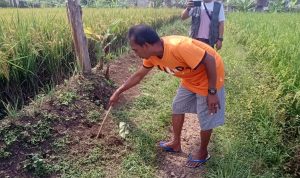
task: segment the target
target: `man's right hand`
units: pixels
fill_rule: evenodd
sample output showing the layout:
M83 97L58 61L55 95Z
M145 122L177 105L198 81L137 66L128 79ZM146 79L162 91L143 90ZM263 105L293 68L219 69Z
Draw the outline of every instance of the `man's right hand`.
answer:
M113 94L110 98L109 102L109 106L113 106L118 102L120 93L118 91L117 89L117 91L113 93Z
M192 0L188 0L187 2L186 0L186 8L182 11L181 15L181 19L184 20L188 19L189 17L189 13L192 7L193 9L194 5L194 2Z
M192 0L188 0L186 4L186 8L188 9L192 9L190 8L194 7L194 2Z

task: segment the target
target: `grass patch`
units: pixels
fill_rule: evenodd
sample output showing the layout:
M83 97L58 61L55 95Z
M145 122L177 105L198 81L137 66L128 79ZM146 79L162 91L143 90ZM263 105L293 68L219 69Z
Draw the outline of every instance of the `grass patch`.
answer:
M84 154L80 154L83 158L82 159L78 158L75 154L74 156L70 155L65 155L65 159L57 165L56 164L55 169L61 173L61 177L68 178L80 177L80 178L84 177L85 178L99 178L104 177L106 176L105 172L102 167L103 164L105 164L105 155L103 150L101 146L99 145L100 146L89 150Z
M174 78L170 80L170 76L161 72L159 72L150 77L147 78L141 87L141 94L131 105L123 108L115 114L115 117L124 122L129 123L131 130L129 137L129 142L133 143L133 150L123 161L122 166L123 168L121 177L130 177L134 176L143 177L153 177L155 174L155 170L157 166L157 159L156 161L157 152L156 143L160 140L165 138L168 133L166 127L166 126L170 124L171 118L171 105L173 97L174 96L179 82ZM160 84L164 81L164 85Z
M171 104L177 88L179 84L179 80L169 75L162 72L158 72L145 78L140 87L140 95L133 102L126 105L118 111L114 113L114 117L120 121L129 123L130 127L130 135L128 136L128 140L133 147L131 152L125 157L122 163L122 169L118 177L154 177L158 165L156 160L157 156L157 150L156 143L160 140L165 138L168 134L166 126L170 125L171 117ZM163 35L168 34L179 34L184 32L187 24L177 20L174 24L167 25L160 29L159 33Z
M226 88L227 92L226 101L226 125L215 130L216 131L213 143L214 156L208 164L209 171L207 177L287 177L291 176L284 173L282 166L286 158L287 152L284 145L282 124L283 125L285 119L284 110L282 106L284 104L280 99L282 92L277 86L281 84L269 71L270 65L265 64L261 61L253 60L252 56L246 47L239 45L236 41L235 35L227 31L224 46L221 52L226 65Z

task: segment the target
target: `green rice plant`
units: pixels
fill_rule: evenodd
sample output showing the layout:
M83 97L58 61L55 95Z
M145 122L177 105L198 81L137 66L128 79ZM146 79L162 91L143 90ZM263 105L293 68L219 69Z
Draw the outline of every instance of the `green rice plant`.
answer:
M261 88L261 92L268 93L273 98L273 102L267 103L267 99L256 98L258 107L253 114L255 120L259 119L254 126L259 136L266 139L261 141L266 144L265 146L273 145L273 148L267 153L264 152L264 158L265 166L277 165L281 164L285 171L295 175L299 176L299 169L293 162L299 155L300 134L300 121L299 117L300 109L300 99L299 95L300 89L300 50L299 46L300 36L300 21L299 23L300 14L292 13L276 14L233 13L229 15L229 21L227 25L227 30L233 33L236 41L245 48L249 55L247 58L254 68L254 66L262 66L261 72L268 70L271 75L256 80L264 80L265 86ZM271 111L266 111L267 108L272 109ZM256 75L261 77L259 73ZM266 89L271 88L271 90Z
M7 103L14 102L18 99L22 103L28 99L28 97L33 98L46 85L51 85L59 83L70 76L77 70L74 49L72 42L70 30L65 9L61 8L51 9L42 8L40 9L1 9L0 14L0 87L0 99ZM126 45L126 34L129 26L141 23L146 23L151 25L156 28L177 18L180 11L179 9L139 9L133 8L125 9L119 8L109 9L103 8L99 9L91 8L83 8L84 27L89 28L96 34L103 35L110 29L113 40L109 42L110 48L109 52L113 52L124 51L122 46ZM90 51L90 55L101 53L102 47L96 46L94 51ZM115 55L107 55L109 59ZM113 25L116 21L121 23ZM1 104L0 108L4 108Z
M18 107L18 102L15 103L17 104L6 103L2 101L1 101L3 106L4 106L5 111L6 115L10 118L15 119L19 116Z

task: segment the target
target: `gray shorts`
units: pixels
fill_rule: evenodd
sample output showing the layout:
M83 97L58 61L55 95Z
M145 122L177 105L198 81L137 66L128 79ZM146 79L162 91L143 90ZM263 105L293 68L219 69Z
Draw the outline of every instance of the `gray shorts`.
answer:
M217 113L216 113L212 115L208 114L207 97L208 96L202 96L192 92L185 88L181 86L180 86L177 91L177 95L175 97L173 101L172 109L173 114L195 113L197 114L199 121L201 130L208 130L223 125L225 120L225 90L223 86L217 93L221 107L221 109L218 109Z

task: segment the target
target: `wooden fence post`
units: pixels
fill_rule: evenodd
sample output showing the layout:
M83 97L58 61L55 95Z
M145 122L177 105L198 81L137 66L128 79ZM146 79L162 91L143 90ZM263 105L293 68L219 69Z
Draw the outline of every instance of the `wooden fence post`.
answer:
M67 12L69 23L71 27L72 31L73 42L74 42L76 56L78 64L79 64L80 70L84 74L90 74L91 72L91 65L88 50L86 37L84 33L82 19L82 10L79 4L79 0L68 0L67 3Z

